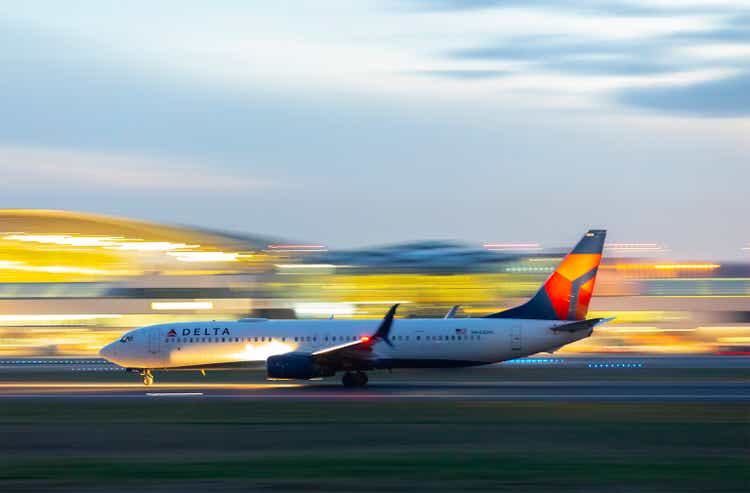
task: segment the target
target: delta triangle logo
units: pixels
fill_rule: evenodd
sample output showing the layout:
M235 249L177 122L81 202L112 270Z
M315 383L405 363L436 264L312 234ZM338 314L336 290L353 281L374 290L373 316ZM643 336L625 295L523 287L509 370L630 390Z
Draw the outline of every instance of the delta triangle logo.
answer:
M168 333L167 332L167 337L176 337L176 331L174 329L170 329Z

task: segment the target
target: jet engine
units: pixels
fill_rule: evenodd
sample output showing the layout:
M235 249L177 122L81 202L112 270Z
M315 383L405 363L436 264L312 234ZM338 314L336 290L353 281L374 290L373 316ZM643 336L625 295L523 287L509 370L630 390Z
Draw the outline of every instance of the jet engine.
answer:
M267 372L267 377L277 379L309 379L334 375L335 371L326 367L322 367L315 362L313 356L309 354L284 354L269 357L266 362Z

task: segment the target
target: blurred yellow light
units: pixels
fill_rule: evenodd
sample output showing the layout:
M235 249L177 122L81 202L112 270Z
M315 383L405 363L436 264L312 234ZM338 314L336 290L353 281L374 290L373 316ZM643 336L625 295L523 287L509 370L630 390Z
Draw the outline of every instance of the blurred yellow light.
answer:
M143 251L164 251L188 248L196 248L201 245L191 245L183 243L159 242L144 241L139 239L128 239L121 237L84 236L70 235L44 235L22 234L5 235L3 238L5 240L51 244L80 247L95 247L124 250Z
M719 268L721 264L658 264L653 266L655 269L666 270L672 269L675 270L711 270Z
M135 240L133 241L124 242L113 247L119 250L132 251L166 251L187 248L197 248L201 246L181 243L159 242L152 242Z
M750 337L721 337L723 338L718 338L717 341L721 343L744 344L750 344Z
M150 307L154 310L209 310L213 309L213 303L204 301L195 301L191 302L152 302Z
M29 265L24 262L14 261L0 260L0 269L7 270L14 270L32 272L42 272L60 274L72 274L95 275L126 275L132 273L132 271L124 270L106 270L81 267L48 265L47 266L33 265Z
M78 246L101 247L114 245L116 240L120 240L123 238L113 237L98 237L63 235L37 235L16 234L3 237L4 241L5 240L42 243L45 244L53 244L71 246Z
M299 303L295 305L295 311L300 314L313 315L351 315L355 313L355 308L352 304L306 303Z
M237 252L230 253L218 251L214 252L210 251L171 251L166 253L182 262L233 262L238 261L239 253Z
M595 329L597 332L620 333L658 333L681 332L694 332L698 329L692 328L669 328L647 327L614 327L602 326Z
M276 267L282 269L309 269L328 268L345 267L345 266L330 264L275 264Z
M33 322L54 322L73 321L95 319L105 319L120 318L124 315L118 314L29 314L27 315L0 315L0 323Z

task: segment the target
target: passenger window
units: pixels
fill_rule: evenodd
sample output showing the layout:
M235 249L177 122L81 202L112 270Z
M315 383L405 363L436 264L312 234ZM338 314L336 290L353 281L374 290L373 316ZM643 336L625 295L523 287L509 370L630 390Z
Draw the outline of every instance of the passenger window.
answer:
M420 336L416 336L416 340L420 340Z
M224 337L222 337L221 340L221 342L226 342Z

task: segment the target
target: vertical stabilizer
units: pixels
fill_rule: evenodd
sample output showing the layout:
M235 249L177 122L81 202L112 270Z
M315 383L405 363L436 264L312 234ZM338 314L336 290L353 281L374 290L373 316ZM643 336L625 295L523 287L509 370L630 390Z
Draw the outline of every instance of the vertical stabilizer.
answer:
M531 319L560 320L585 320L590 300L593 292L596 276L601 259L606 230L590 230L582 238L575 247L563 260L557 268L535 295L527 302L522 305L487 316L491 318L508 318Z

